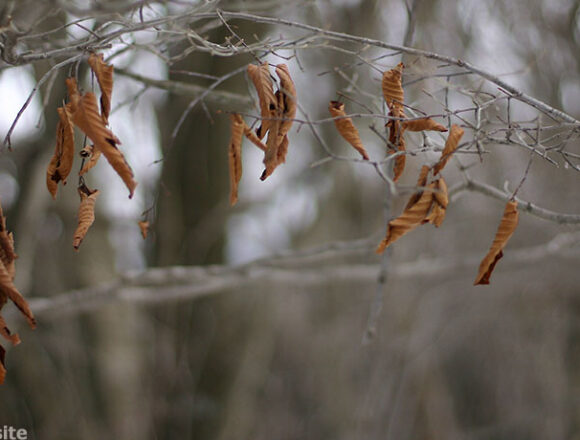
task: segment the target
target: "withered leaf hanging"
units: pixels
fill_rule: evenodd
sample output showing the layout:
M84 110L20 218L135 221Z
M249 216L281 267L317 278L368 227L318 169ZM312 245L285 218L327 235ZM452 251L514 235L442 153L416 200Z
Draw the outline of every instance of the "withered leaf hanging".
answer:
M457 148L462 137L464 133L463 129L457 125L453 124L450 131L443 151L440 160L435 164L434 169L434 174L438 174L445 166L451 156Z
M479 269L474 285L485 284L489 284L491 275L497 263L503 256L503 249L514 232L518 224L519 215L517 202L509 200L505 207L503 215L499 226L490 249L486 255L482 260Z
M113 88L113 75L114 67L105 63L104 61L103 54L97 54L93 53L88 57L88 62L97 79L101 92L100 105L101 103L101 115L105 125L108 125L108 119L111 107L111 100Z
M99 113L95 95L88 91L74 102L73 107L72 120L93 142L96 148L100 150L107 159L109 163L121 178L129 190L131 198L137 185L134 179L134 175L122 152L116 146L121 143L117 137L105 125Z
M402 72L404 67L404 63L399 63L396 67L383 73L382 84L382 88L383 96L389 109L396 107L402 108L404 101L404 92L402 86Z
M258 94L262 120L261 126L257 129L256 133L259 138L262 139L268 131L272 122L270 119L276 117L277 100L274 94L273 85L269 70L268 63L266 62L258 66L250 63L247 68L248 74L255 87Z
M407 131L417 132L418 131L433 131L446 132L447 128L441 124L430 118L423 118L419 119L404 121L402 125L403 129Z
M46 176L46 181L47 187L53 198L56 198L58 188L58 184L61 180L66 185L66 180L72 168L74 157L74 130L71 119L70 111L68 105L57 109L59 117L56 133L56 142L55 151L48 166Z
M277 143L279 147L284 141L285 137L288 144L287 135L293 124L297 109L297 97L295 85L290 75L289 70L286 64L278 64L275 71L280 80L280 85L278 97L278 113L281 113L282 120L277 133ZM284 153L278 152L278 162L280 163L284 162L287 149L287 144Z
M344 103L337 101L330 101L329 106L329 113L333 116L335 125L341 136L354 148L358 151L365 160L369 160L368 154L362 143L358 130L354 125L351 118L346 116Z
M73 237L73 246L75 250L78 250L89 229L95 221L95 203L99 194L99 190L91 190L83 184L78 189L79 195L81 200L78 212L78 224Z
M238 185L242 175L242 155L241 148L244 130L247 127L241 115L234 113L230 115L231 123L231 135L228 152L230 180L230 205L236 205L238 198Z
M441 225L445 217L446 211L448 204L448 189L445 180L441 177L433 182L431 185L433 197L433 203L431 211L424 221L431 223L438 227Z

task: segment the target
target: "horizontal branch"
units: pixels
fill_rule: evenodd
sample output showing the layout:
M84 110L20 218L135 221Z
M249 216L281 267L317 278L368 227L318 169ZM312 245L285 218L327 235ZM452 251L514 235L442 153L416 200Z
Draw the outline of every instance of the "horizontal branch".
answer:
M530 214L537 217L555 222L559 224L580 224L580 215L576 214L566 214L553 211L540 207L530 202L528 202L516 197L515 200L517 201L519 210ZM450 196L456 195L465 191L475 191L493 198L506 202L511 198L511 193L507 193L487 184L471 180L467 180L454 186L449 191Z
M115 69L115 73L132 79L140 82L148 86L166 90L167 92L191 98L199 98L204 96L205 101L220 105L227 105L229 109L246 109L254 104L252 99L248 96L225 91L213 90L193 84L170 80L158 80L122 69Z
M374 255L375 240L340 242L304 251L288 252L237 266L206 266L154 268L144 271L129 273L116 280L96 286L75 290L49 298L32 298L29 303L36 316L45 319L51 319L64 315L92 311L111 304L130 303L155 304L195 300L199 298L228 292L247 293L255 290L275 292L285 288L310 290L322 286L336 286L376 282L380 269L379 257ZM388 269L389 279L408 279L420 277L445 275L454 272L472 269L475 276L482 255L469 255L457 257L420 258L411 262L391 264ZM501 264L527 264L545 260L553 256L577 259L580 252L580 232L559 234L548 243L509 251L509 257ZM372 258L372 262L365 264L361 262Z

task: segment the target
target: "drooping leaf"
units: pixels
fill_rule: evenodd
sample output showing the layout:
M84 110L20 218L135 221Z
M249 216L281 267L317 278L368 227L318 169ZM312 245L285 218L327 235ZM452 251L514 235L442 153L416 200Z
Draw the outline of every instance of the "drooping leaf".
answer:
M266 149L263 161L265 168L260 178L262 181L272 174L272 173L279 164L278 155L280 145L278 141L278 133L282 120L278 118L272 121L268 134L266 145L267 149Z
M361 141L358 130L354 125L351 118L346 116L344 108L344 103L337 101L330 101L329 106L329 111L333 117L336 128L343 138L354 148L358 151L365 160L369 160L368 154Z
M414 132L427 130L430 131L435 131L446 132L447 128L441 124L430 118L422 118L424 119L409 120L403 122L402 126L404 130Z
M147 221L139 221L138 223L143 240L147 238L150 225L151 224Z
M278 64L275 71L280 80L280 86L278 98L278 109L283 119L279 125L278 136L278 145L281 144L291 128L296 114L297 106L297 97L295 85L290 75L288 68L286 64Z
M101 115L105 125L108 125L108 119L111 107L111 99L113 88L113 75L114 67L105 63L104 61L103 54L97 54L93 53L88 57L88 62L97 79L101 92L100 105L101 103Z
M77 103L80 98L80 94L79 93L76 79L73 77L65 78L65 82L69 98L70 110L71 114L75 112Z
M260 140L256 134L244 121L244 135L256 146L260 149L265 152L267 148L267 146Z
M431 185L433 197L433 202L431 211L424 221L431 223L438 227L441 225L445 217L446 211L448 204L448 189L445 180L441 177L433 182Z
M68 105L57 109L59 116L59 120L57 124L56 137L56 143L55 150L47 169L46 181L47 187L54 200L57 194L58 184L61 180L66 185L66 180L72 168L74 157L74 130Z
M499 226L490 249L486 255L482 260L480 265L478 274L473 285L485 284L489 284L491 275L497 263L503 256L503 249L514 232L518 224L519 215L517 202L509 200L505 207L503 215Z
M78 189L79 195L81 200L78 212L78 224L73 237L73 246L75 250L78 250L89 229L92 225L95 219L95 203L99 194L99 190L91 190L83 184Z
M404 152L406 148L405 140L403 135L404 131L400 119L392 119L386 124L389 131L389 147L393 148L398 152L400 151ZM406 155L403 154L396 157L394 161L393 172L393 181L398 181L404 171L406 162ZM388 115L398 118L404 117L404 115L401 108L395 105Z
M277 100L274 94L273 85L269 70L268 63L266 62L258 66L250 63L247 68L248 74L256 89L258 95L262 120L261 126L257 129L256 133L259 139L262 139L268 131L272 122L269 118L273 118L276 116Z
M229 162L230 184L230 205L235 205L238 199L238 185L242 175L242 155L241 148L244 131L246 125L241 115L234 113L230 115L231 123L231 135L228 152Z
M406 210L416 203L419 199L423 193L424 189L423 188L427 186L428 175L430 170L428 166L424 165L421 169L417 182L416 187L417 185L417 191L411 195L405 208Z
M289 140L287 135L285 135L278 147L277 154L277 163L280 164L285 163L286 157L288 150L289 144Z
M131 198L137 185L135 181L133 172L122 153L117 147L121 142L105 125L99 114L95 95L91 92L87 92L79 98L74 106L75 110L72 114L72 120L93 142L96 148L100 150L107 159L109 163L121 178L129 190Z
M413 204L405 209L403 213L398 217L390 221L388 224L386 237L381 242L375 251L380 254L391 244L400 238L404 235L422 224L424 219L427 217L432 206L433 196L431 191L423 191L418 200Z
M80 153L84 160L84 164L79 172L79 176L83 176L85 174L96 165L98 161L101 156L101 150L97 148L93 145L86 145L81 151Z
M404 67L404 63L399 63L396 67L383 73L382 84L382 89L383 95L389 109L396 107L402 108L404 101L404 92L402 86L402 72Z
M451 156L457 148L462 137L465 131L460 127L454 124L453 124L450 131L443 151L440 160L435 164L434 169L434 174L438 174L445 166Z

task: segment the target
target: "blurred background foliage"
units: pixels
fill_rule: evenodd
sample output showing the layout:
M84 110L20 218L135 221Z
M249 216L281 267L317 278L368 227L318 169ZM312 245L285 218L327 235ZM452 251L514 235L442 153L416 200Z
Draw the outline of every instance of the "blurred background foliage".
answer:
M19 253L16 284L28 299L45 298L115 279L127 270L144 271L149 267L235 265L282 251L370 238L364 250L302 265L309 270L335 265L369 266L371 275L351 281L329 277L308 287L288 279L231 289L201 298L164 302L164 287L153 305L116 301L80 312L39 316L39 328L30 333L15 314L8 316L13 328L18 321L23 344L7 351L8 380L0 389L0 423L25 428L37 439L176 439L512 439L580 438L580 353L578 243L569 252L552 252L543 244L566 232L573 238L579 227L560 225L522 214L518 228L488 287L472 287L479 259L487 251L503 210L501 202L466 192L449 206L445 223L439 230L423 227L396 243L388 255L386 283L379 285L382 307L376 301L380 259L372 250L385 230L385 184L368 166L337 160L311 169L310 163L326 156L305 127L293 130L287 163L262 184L260 154L244 146L244 169L239 206L228 205L227 146L229 139L228 107L211 101L190 111L174 137L175 127L192 99L150 88L117 74L111 120L141 186L131 202L115 176L97 168L92 185L103 189L96 221L78 254L71 247L78 203L73 178L54 203L44 187L45 169L54 147L56 111L64 96L65 68L35 98L13 139L13 151L0 155L0 198ZM580 119L580 2L573 0L459 0L326 0L291 2L225 0L204 5L288 19L324 28L409 46L467 60L550 105ZM353 82L380 98L380 74L362 63L353 67L353 54L315 48L268 56L270 63L286 62L293 72L301 105L316 118L325 118L328 101L353 90ZM197 50L168 66L146 48L151 35L124 42L129 50L110 62L145 76L209 85L217 78L254 60L249 54L221 58ZM561 212L580 213L577 171L536 160L519 197ZM102 20L99 10L132 2L72 2L68 13L64 2L29 0L3 3L18 29L27 29L44 16L39 33L94 12L94 20L83 25L94 29ZM35 82L55 63L51 60L20 67L0 63L0 102L17 102L0 111L4 133ZM472 170L474 176L501 188L507 178L515 186L527 164L529 152L500 145L490 147L483 164ZM248 39L278 39L289 29L234 20L236 33ZM371 156L381 157L385 148L361 120L356 121ZM334 151L355 157L330 124L319 129ZM249 96L249 83L242 73L225 82L218 89ZM147 2L144 13L162 14L197 2ZM402 55L411 72L433 73L437 63ZM221 43L232 36L219 23L202 34L210 41ZM423 158L409 157L403 184L412 185ZM153 226L149 238L143 242L136 226L142 211ZM186 50L187 40L166 45L164 56L177 56ZM410 103L425 100L421 85L405 89ZM406 203L405 195L392 198L389 216L396 215ZM84 29L71 28L46 37L46 49L52 40ZM366 339L369 314L377 313L374 336ZM387 70L401 60L399 55L381 60ZM448 182L461 181L460 171L449 170ZM451 107L462 104L460 92L451 96ZM372 48L365 56L379 56L387 51ZM526 120L528 108L513 106Z

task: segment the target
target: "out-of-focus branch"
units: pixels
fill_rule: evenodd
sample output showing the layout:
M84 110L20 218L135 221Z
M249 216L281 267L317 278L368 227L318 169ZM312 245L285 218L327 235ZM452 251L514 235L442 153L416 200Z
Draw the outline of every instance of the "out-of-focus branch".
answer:
M543 219L552 221L561 224L580 224L580 215L574 214L566 214L553 211L540 207L530 202L528 202L516 197L515 199L518 203L519 210ZM512 197L511 193L502 191L490 185L472 180L467 180L450 188L449 193L450 197L455 196L465 191L475 191L493 198L506 202Z
M192 98L200 98L205 94L204 98L206 101L221 105L227 105L228 109L241 110L246 109L253 104L251 97L225 91L215 90L193 84L170 80L158 80L138 74L122 69L115 69L115 73L132 79L140 82L145 85L165 90L171 93Z
M273 257L261 259L239 266L217 266L156 268L127 274L114 281L66 293L48 298L33 298L29 302L34 313L43 320L54 318L63 315L91 311L107 305L124 302L131 303L158 304L176 301L191 301L201 297L231 292L246 292L272 284L280 289L290 285L292 289L310 289L331 284L360 283L374 283L380 270L378 256L374 262L361 263L367 255L370 260L377 240L358 240L350 242L341 242L305 251L283 253ZM470 255L461 257L420 258L412 262L390 264L389 273L392 278L399 279L440 275L473 267L474 274L482 255ZM526 264L544 260L554 256L565 258L578 258L580 251L580 232L560 234L547 243L516 250L510 250L510 257L503 264ZM355 257L359 263L351 262Z

